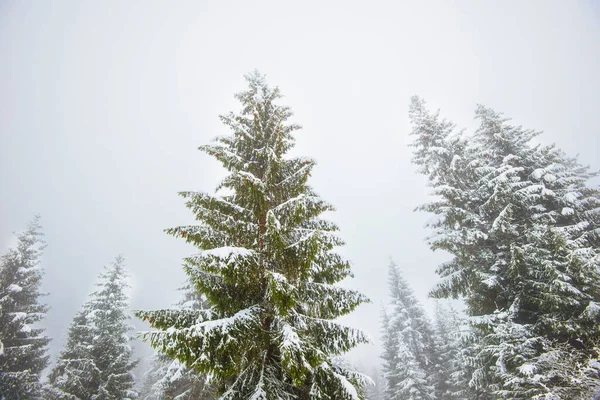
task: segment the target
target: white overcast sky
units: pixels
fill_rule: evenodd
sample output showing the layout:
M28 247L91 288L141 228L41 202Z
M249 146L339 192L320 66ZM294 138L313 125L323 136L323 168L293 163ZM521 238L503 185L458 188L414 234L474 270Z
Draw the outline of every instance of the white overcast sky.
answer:
M424 180L410 163L407 111L410 95L418 94L460 126L473 127L473 110L478 102L504 112L517 123L545 132L540 141L557 145L597 169L600 146L600 4L596 1L330 1L85 1L0 1L0 245L3 252L15 231L22 229L35 213L41 213L48 245L44 257L46 301L52 308L45 323L52 338L53 355L62 347L70 319L85 300L101 268L122 252L134 277L133 309L167 307L179 297L175 290L184 280L181 259L196 249L161 232L165 228L193 221L176 192L183 190L212 191L223 171L217 162L195 149L217 135L227 133L216 116L238 107L232 95L246 87L242 76L255 68L266 74L271 85L280 87L303 130L298 132L295 153L318 160L311 183L316 190L339 209L333 216L348 244L342 252L354 263L355 279L345 283L366 293L373 300L346 320L366 329L378 343L380 307L386 298L387 263L393 257L422 301L437 279L433 270L445 257L427 250L423 225L429 216L412 212L428 195ZM353 356L368 365L377 362L378 346L366 345Z

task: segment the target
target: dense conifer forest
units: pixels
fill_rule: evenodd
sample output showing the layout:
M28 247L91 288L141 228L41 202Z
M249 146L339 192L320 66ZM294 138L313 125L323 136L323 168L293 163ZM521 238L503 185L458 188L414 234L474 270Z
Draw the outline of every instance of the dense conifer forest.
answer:
M130 276L124 256L118 256L99 271L95 289L64 329L68 340L54 361L48 355L49 338L43 327L49 312L41 286L46 266L43 261L44 242L40 216L35 217L0 259L0 399L215 399L232 400L311 399L386 400L451 399L594 399L600 393L600 189L588 182L598 174L554 145L544 144L542 133L515 125L501 113L481 105L475 108L476 129L461 130L418 97L412 97L409 109L412 161L430 187L430 199L416 210L432 216L426 230L431 251L443 251L449 259L440 265L426 265L422 268L435 268L439 279L430 292L436 307L428 311L404 276L402 260L391 261L388 268L388 301L381 309L381 365L373 371L361 371L345 357L355 346L371 342L367 330L344 325L339 319L370 299L343 284L353 275L351 264L339 250L344 244L337 225L324 216L336 209L309 186L316 160L302 155L290 155L301 126L291 122L292 109L283 104L279 88L269 86L264 75L254 72L246 76L247 88L235 96L240 108L220 117L224 133L198 149L220 163L226 174L214 192L183 191L179 193L196 223L165 228L165 233L188 244L191 252L182 265L187 278L182 284L180 302L157 310L130 310ZM133 349L148 343L155 351L142 377L133 373L139 361ZM137 333L131 324L133 314L146 330Z

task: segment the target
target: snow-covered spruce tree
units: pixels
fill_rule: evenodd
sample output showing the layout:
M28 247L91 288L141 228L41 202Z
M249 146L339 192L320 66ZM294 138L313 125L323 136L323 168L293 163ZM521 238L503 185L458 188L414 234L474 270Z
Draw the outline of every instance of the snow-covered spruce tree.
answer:
M0 260L0 399L31 399L40 397L39 377L42 371L48 364L47 347L50 339L44 335L44 329L32 327L46 316L47 306L40 302L40 288L43 271L38 265L41 252L44 247L39 217L35 217L25 232L18 235L16 248L10 249Z
M439 359L435 345L433 331L427 316L395 264L391 263L389 267L389 276L390 302L384 314L384 322L383 349L384 371L386 379L386 398L391 400L396 399L418 400L423 399L434 399L439 391Z
M482 215L491 222L488 239L491 243L488 260L497 276L489 281L498 310L494 310L492 319L485 318L481 327L484 334L482 352L495 362L490 371L502 382L496 394L506 397L542 398L550 394L563 393L563 398L587 398L589 394L583 385L573 385L569 377L548 369L547 354L555 354L566 345L574 351L566 351L576 363L591 356L599 357L595 349L600 338L598 307L600 292L599 250L594 217L600 203L600 192L585 187L585 182L595 174L552 147L531 146L529 141L539 133L510 125L505 117L481 105L475 112L481 124L474 138L475 153L482 161L478 168L484 171L479 185L488 198L481 208ZM582 360L573 359L572 354L579 354Z
M465 297L476 337L477 359L472 364L481 366L474 371L470 384L477 390L492 391L496 396L535 398L573 385L568 380L545 374L545 353L557 354L554 350L566 342L584 359L595 358L599 334L597 305L599 293L598 242L598 191L586 187L586 181L594 174L552 147L532 146L529 141L538 133L510 125L502 115L480 106L475 114L482 123L450 169L448 154L444 164L439 162L440 147L451 153L451 142L444 140L441 146L430 149L425 138L433 130L438 137L448 138L437 114L429 114L417 98L411 105L416 162L431 179L437 200L421 208L442 217L433 225L435 234L430 241L432 249L445 249L455 257L437 270L444 279L432 295L440 297ZM581 392L571 392L567 397L586 396Z
M279 90L269 88L258 72L247 76L249 88L236 96L242 105L242 111L220 117L233 133L199 149L219 160L229 173L219 186L215 195L191 192L181 193L200 224L169 229L167 233L183 238L200 249L200 253L186 259L184 268L196 290L207 297L211 310L197 311L165 310L136 312L138 317L148 321L156 330L143 335L155 348L198 372L212 377L222 399L353 399L359 397L357 388L365 377L334 365L332 358L368 340L361 331L340 325L333 320L348 313L367 300L362 294L336 286L337 282L351 275L350 264L333 250L344 243L335 235L338 227L319 216L324 212L333 210L332 206L319 198L306 183L315 162L311 159L286 156L294 143L292 134L299 126L286 122L292 114L289 108L278 105Z
M140 394L141 400L166 400L175 399L179 400L214 399L214 389L208 384L206 376L188 368L178 360L174 360L165 354L157 352L153 357L150 368L145 374L146 377L143 390ZM192 286L188 284L183 289L185 295L183 300L177 304L177 309L186 310L204 310L208 308L206 300L194 290Z
M138 363L132 357L131 338L128 334L132 327L127 323L129 302L127 291L127 273L124 266L124 259L119 256L100 274L96 289L75 317L70 328L66 345L50 374L46 396L51 399L91 399L95 400L132 399L137 397L137 393L133 390L134 378L132 371Z

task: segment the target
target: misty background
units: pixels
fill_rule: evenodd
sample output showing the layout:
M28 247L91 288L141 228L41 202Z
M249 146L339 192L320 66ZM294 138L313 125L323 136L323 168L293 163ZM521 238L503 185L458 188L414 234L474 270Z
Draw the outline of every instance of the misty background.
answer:
M62 349L71 319L88 296L99 273L117 254L123 254L133 278L132 309L168 308L181 297L176 290L185 280L180 260L198 249L163 233L163 229L194 221L176 192L186 190L211 192L225 173L219 163L196 149L218 135L229 133L216 116L239 107L232 95L246 88L243 75L258 68L272 86L279 86L302 129L292 154L310 156L319 162L309 182L324 199L338 207L331 218L338 223L347 245L341 252L352 261L355 278L343 283L368 295L372 301L345 319L347 323L368 330L375 342L352 353L353 362L369 367L379 363L379 312L387 297L387 267L391 258L399 265L421 301L427 303L427 294L437 280L434 268L447 257L430 252L425 242L428 215L412 211L427 199L426 181L410 162L408 107L410 95L417 94L460 127L474 128L473 111L478 102L503 112L516 123L544 132L539 141L556 145L597 170L600 145L600 1L440 1L390 2L164 1L71 1L21 2L0 0L0 249L3 253L13 241L12 232L22 230L35 214L40 212L48 246L43 257L45 301L52 307L46 319L53 358ZM140 355L149 354L148 346L136 343ZM134 320L137 329L147 329L147 325Z

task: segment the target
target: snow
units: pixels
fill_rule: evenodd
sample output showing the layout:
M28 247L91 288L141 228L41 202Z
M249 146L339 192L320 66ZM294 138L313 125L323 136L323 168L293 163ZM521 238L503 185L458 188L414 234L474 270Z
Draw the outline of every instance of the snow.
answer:
M298 240L287 247L288 249L296 247L302 243L308 240L316 234L319 232L315 230L314 230L312 231L311 231L307 234L303 236Z
M178 360L174 360L169 367L169 370L175 369L175 373L171 376L169 380L170 382L174 382L182 378L182 370L183 366Z
M283 274L275 272L269 271L267 271L268 274L273 277L274 280L278 282L287 282L287 279Z
M537 369L535 365L531 364L523 364L523 365L519 367L519 372L524 375L531 376L535 373L536 369Z
M512 205L508 204L499 214L497 218L493 221L491 229L493 231L501 230L503 233L505 230L502 222L506 223L509 215L512 209Z
M224 198L228 196L232 196L236 193L234 189L229 187L221 186L217 189L216 194L218 199L224 202ZM232 203L231 204L237 207L241 207Z
M600 314L600 306L598 303L591 301L588 305L584 311L584 314L588 316L588 317L592 319L596 319Z
M230 151L225 148L223 148L223 153L231 157L236 159L239 162L243 161L242 160L242 158L238 155Z
M331 370L334 376L338 379L342 386L345 392L354 400L360 400L359 396L356 389L352 383L348 381L346 377L332 370ZM321 369L330 369L329 365L325 362L321 364Z
M275 231L277 231L281 230L281 224L279 220L276 216L272 209L267 212L267 219L270 231L273 227Z
M207 332L214 329L224 329L231 325L245 320L254 318L254 314L257 309L256 305L245 309L238 312L232 317L206 321L200 323L195 325L191 328L196 335L203 335Z
M534 170L531 175L533 179L540 180L544 174L545 170L540 168L535 170Z
M454 155L454 156L450 164L450 168L453 169L457 168L456 167L456 163L462 159L463 158L457 155Z
M254 184L257 185L262 186L263 184L262 180L261 180L253 174L249 172L245 171L237 171L236 173L241 176L248 180Z
M215 197L215 201L216 200L233 208L237 211L241 213L247 213L250 212L246 209L236 204L230 202L221 197Z
M502 313L497 313L490 315L490 314L474 316L471 316L467 319L471 322L470 323L476 326L479 325L492 325L497 319L498 318L502 318L502 316L498 314L504 314Z
M570 204L575 204L580 196L579 193L571 192L565 194L564 197L563 197L565 201Z
M547 174L544 176L544 180L549 183L555 182L557 179L557 177L555 175L551 174Z
M267 399L267 395L263 388L264 384L263 381L263 377L261 376L260 380L257 386L255 391L252 395L249 400L265 400Z
M429 147L429 149L431 152L439 155L444 155L448 154L448 150L442 147L434 146Z
M312 167L312 162L306 161L305 160L306 164L304 165L299 169L295 172L278 183L279 186L285 183L293 178L298 175Z
M174 334L178 331L176 327L174 326L169 326L165 331L166 334L170 335Z
M284 348L300 348L300 340L297 334L289 324L284 324L282 331L282 335L283 341L281 345Z
M274 211L277 211L286 206L286 205L305 198L307 196L304 194L300 194L300 195L287 200L284 202L274 207Z
M13 293L18 293L22 291L23 290L22 287L16 284L12 284L7 287L7 291Z
M545 188L543 189L542 190L541 195L547 197L553 197L555 194L552 190Z
M564 207L561 212L562 215L567 216L573 215L575 212L573 208L568 207Z
M600 370L600 361L596 360L590 360L588 364L590 368L594 368L595 369Z
M236 257L247 257L253 255L255 251L241 247L225 246L208 250L202 251L202 255L213 256L219 258L228 258L233 256Z
M498 285L498 281L496 276L493 276L483 280L482 283L491 288L496 286Z
M441 225L445 220L447 216L439 214L438 215L434 215L428 219L425 225L425 227L429 227Z
M27 317L27 313L23 312L16 312L12 314L13 316L13 322L16 322L24 319Z

